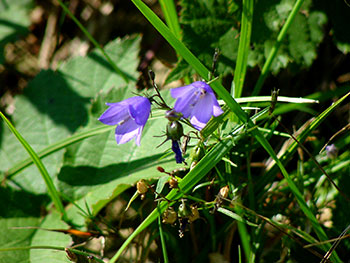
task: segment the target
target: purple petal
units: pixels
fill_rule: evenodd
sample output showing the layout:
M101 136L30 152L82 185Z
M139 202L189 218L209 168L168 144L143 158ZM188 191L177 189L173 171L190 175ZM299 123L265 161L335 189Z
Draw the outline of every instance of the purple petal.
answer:
M127 105L123 100L122 102L114 103L106 103L109 107L100 117L98 120L107 125L116 125L120 123L122 121L128 118L129 116Z
M200 131L201 130L205 127L206 123L201 122L197 120L195 116L193 116L190 120L190 121L194 128Z
M207 94L201 98L198 102L193 110L191 115L196 117L196 118L199 122L206 123L209 121L213 113L213 102L211 96L208 94Z
M175 103L174 108L176 112L181 112L185 118L189 117L199 99L200 99L200 92L199 92L192 90L190 90L192 91L187 93L182 97L177 99L177 100Z
M190 93L194 92L193 89L197 89L196 87L191 84L189 85L188 85L181 87L171 89L170 93L173 98L179 98L185 96L189 96L185 94Z
M214 94L211 94L213 105L213 115L216 117L222 114L223 112L223 111L220 106Z
M174 140L172 140L172 149L175 154L175 157L176 163L182 163L184 160L182 156L182 153L180 149L178 141Z
M133 119L129 118L126 122L121 125L117 126L115 132L115 137L118 144L123 144L129 141L134 138L136 139L136 144L140 146L140 140L141 134L143 127L136 124L136 123Z
M132 104L129 104L129 108L130 114L135 121L138 125L145 125L149 117L151 108L151 104L148 98L142 97L133 97Z

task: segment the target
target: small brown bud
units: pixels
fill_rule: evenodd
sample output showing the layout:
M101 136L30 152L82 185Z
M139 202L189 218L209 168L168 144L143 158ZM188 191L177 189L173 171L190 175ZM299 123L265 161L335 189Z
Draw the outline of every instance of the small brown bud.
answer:
M166 224L174 224L177 218L177 214L175 210L171 207L169 207L162 215L162 222Z
M159 172L164 173L165 171L163 167L158 166L157 169Z
M143 179L142 179L138 181L137 184L137 192L142 195L146 193L148 191L148 187L146 183Z
M191 214L189 216L189 221L192 222L198 219L199 219L200 215L199 217L199 212L197 207L196 205L192 205L190 206Z
M171 177L169 181L169 184L170 188L178 188L178 181L175 177Z
M229 193L229 186L225 186L221 188L219 192L220 197L223 198L227 198L227 197Z

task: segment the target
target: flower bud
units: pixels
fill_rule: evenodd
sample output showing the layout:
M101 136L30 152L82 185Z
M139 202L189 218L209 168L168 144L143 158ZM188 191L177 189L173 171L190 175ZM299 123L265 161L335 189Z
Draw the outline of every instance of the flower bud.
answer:
M167 138L173 140L178 141L183 135L183 128L181 124L177 121L171 121L167 124L166 128L166 132Z
M159 166L158 165L157 169L159 172L164 173L165 171L163 167Z
M202 147L198 145L197 145L191 150L190 157L193 163L194 162L198 162L204 155L204 151Z

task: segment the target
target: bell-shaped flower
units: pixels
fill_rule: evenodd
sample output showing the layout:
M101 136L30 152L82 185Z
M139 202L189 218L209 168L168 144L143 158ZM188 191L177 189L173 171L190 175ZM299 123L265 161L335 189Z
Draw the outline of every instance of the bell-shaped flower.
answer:
M106 105L110 107L102 114L98 120L107 125L117 125L115 132L115 137L118 144L122 144L127 142L134 138L137 145L140 145L141 134L144 127L149 117L151 108L151 104L148 98L138 96L129 98L117 103L106 103Z
M167 139L165 140L171 139L172 143L172 150L175 154L175 157L176 163L181 163L185 160L184 159L182 155L182 152L179 145L179 141L180 139L183 135L183 128L180 122L176 121L170 121L167 125L166 129L166 133Z
M216 117L222 114L223 112L219 105L214 93L210 86L206 83L202 81L198 81L189 85L177 88L172 89L171 92L172 97L177 99L175 103L174 110L183 114L183 117L188 118L193 126L200 131L206 125L212 116Z

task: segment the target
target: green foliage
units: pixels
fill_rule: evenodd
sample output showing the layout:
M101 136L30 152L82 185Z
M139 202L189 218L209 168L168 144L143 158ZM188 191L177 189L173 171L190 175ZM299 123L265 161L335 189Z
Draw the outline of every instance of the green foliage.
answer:
M233 73L237 57L238 48L241 12L240 1L233 1L229 0L221 1L193 1L181 0L183 8L180 14L180 21L183 27L183 41L191 50L204 64L210 70L212 63L212 58L215 48L219 48L221 53L217 70L217 74L225 75ZM273 73L277 73L283 68L292 65L297 69L310 66L316 57L317 53L317 48L324 36L323 28L327 21L327 17L323 12L317 11L312 9L311 1L306 1L297 15L291 27L287 33L287 38L283 43L271 68ZM257 66L262 67L276 39L279 32L291 10L295 1L293 0L279 0L271 1L268 0L264 1L257 1L254 7L253 26L251 41L251 47L248 57L248 64L251 68ZM189 66L182 60L178 64L175 70L168 77L167 81L170 82L189 73ZM190 71L191 75L196 72Z
M31 8L32 4L32 0L5 0L0 2L0 64L4 64L4 47L6 43L11 42L17 40L22 36L28 33L28 28L30 24L29 15Z
M334 103L311 108L308 104L316 101L283 96L277 97L272 111L270 97L233 98L231 94L241 97L248 67L263 67L262 74L256 78L261 86L269 72L276 73L287 67L293 72L310 68L317 56L318 45L324 40L327 25L331 27L333 39L340 50L348 53L350 40L345 35L346 16L338 18L335 13L346 13L338 2L330 9L325 1L264 0L258 1L212 0L179 0L182 35L179 30L175 2L171 0L160 1L169 29L150 8L140 0L131 0L152 25L177 52L179 63L168 77L167 82L197 74L208 81L215 47L221 51L217 73L224 76L234 73L237 92L230 94L217 78L210 84L220 99L224 114L211 120L201 132L186 126L185 131L191 137L185 157L186 163L176 164L169 140L157 148L165 138L156 137L164 134L168 121L153 102L151 115L142 132L141 146L136 146L134 142L118 145L115 139L115 128L102 125L97 118L107 109L106 102L118 102L140 93L135 88L137 82L141 36L126 37L112 41L102 49L89 32L63 3L59 4L96 48L85 57L76 57L62 63L57 70L42 70L15 99L15 110L9 117L16 129L10 126L17 139L8 128L0 129L0 172L2 184L0 188L0 232L5 234L0 236L0 262L70 262L63 250L72 244L83 244L78 236L65 235L61 230L83 230L86 235L99 237L107 245L97 249L88 245L75 251L85 263L89 252L93 253L97 262L102 262L102 252L106 250L105 258L111 262L158 260L163 257L164 261L199 262L233 260L252 262L301 261L319 262L331 246L326 240L339 235L348 226L349 166L349 137L338 134L332 138L340 153L334 158L319 150L327 141L328 135L313 133L332 120L334 112L349 96L349 86L339 87L334 91L312 93L309 97L324 103L334 99ZM6 22L0 25L0 49L8 41L14 41L29 28L28 13L31 1L1 1L0 18ZM296 132L293 140L286 127L292 113L306 112L314 117ZM330 258L333 262L341 262L347 255L350 242L345 239ZM29 143L26 148L32 157L38 154L49 177L43 180L33 162L38 165L38 160L30 161L22 144ZM162 222L166 211L171 211L176 217L170 226ZM147 192L141 195L133 188L142 178ZM163 90L160 95L171 106L173 101L168 90ZM64 214L57 201L62 198L68 217L61 219L59 213ZM314 158L297 151L304 143ZM332 217L327 221L323 219L325 214ZM147 96L152 96L155 91L147 91ZM51 192L59 193L56 200ZM340 131L348 132L348 125ZM310 249L304 246L315 243ZM264 62L271 57L271 64ZM253 21L248 13L253 12ZM54 183L47 187L50 180Z

